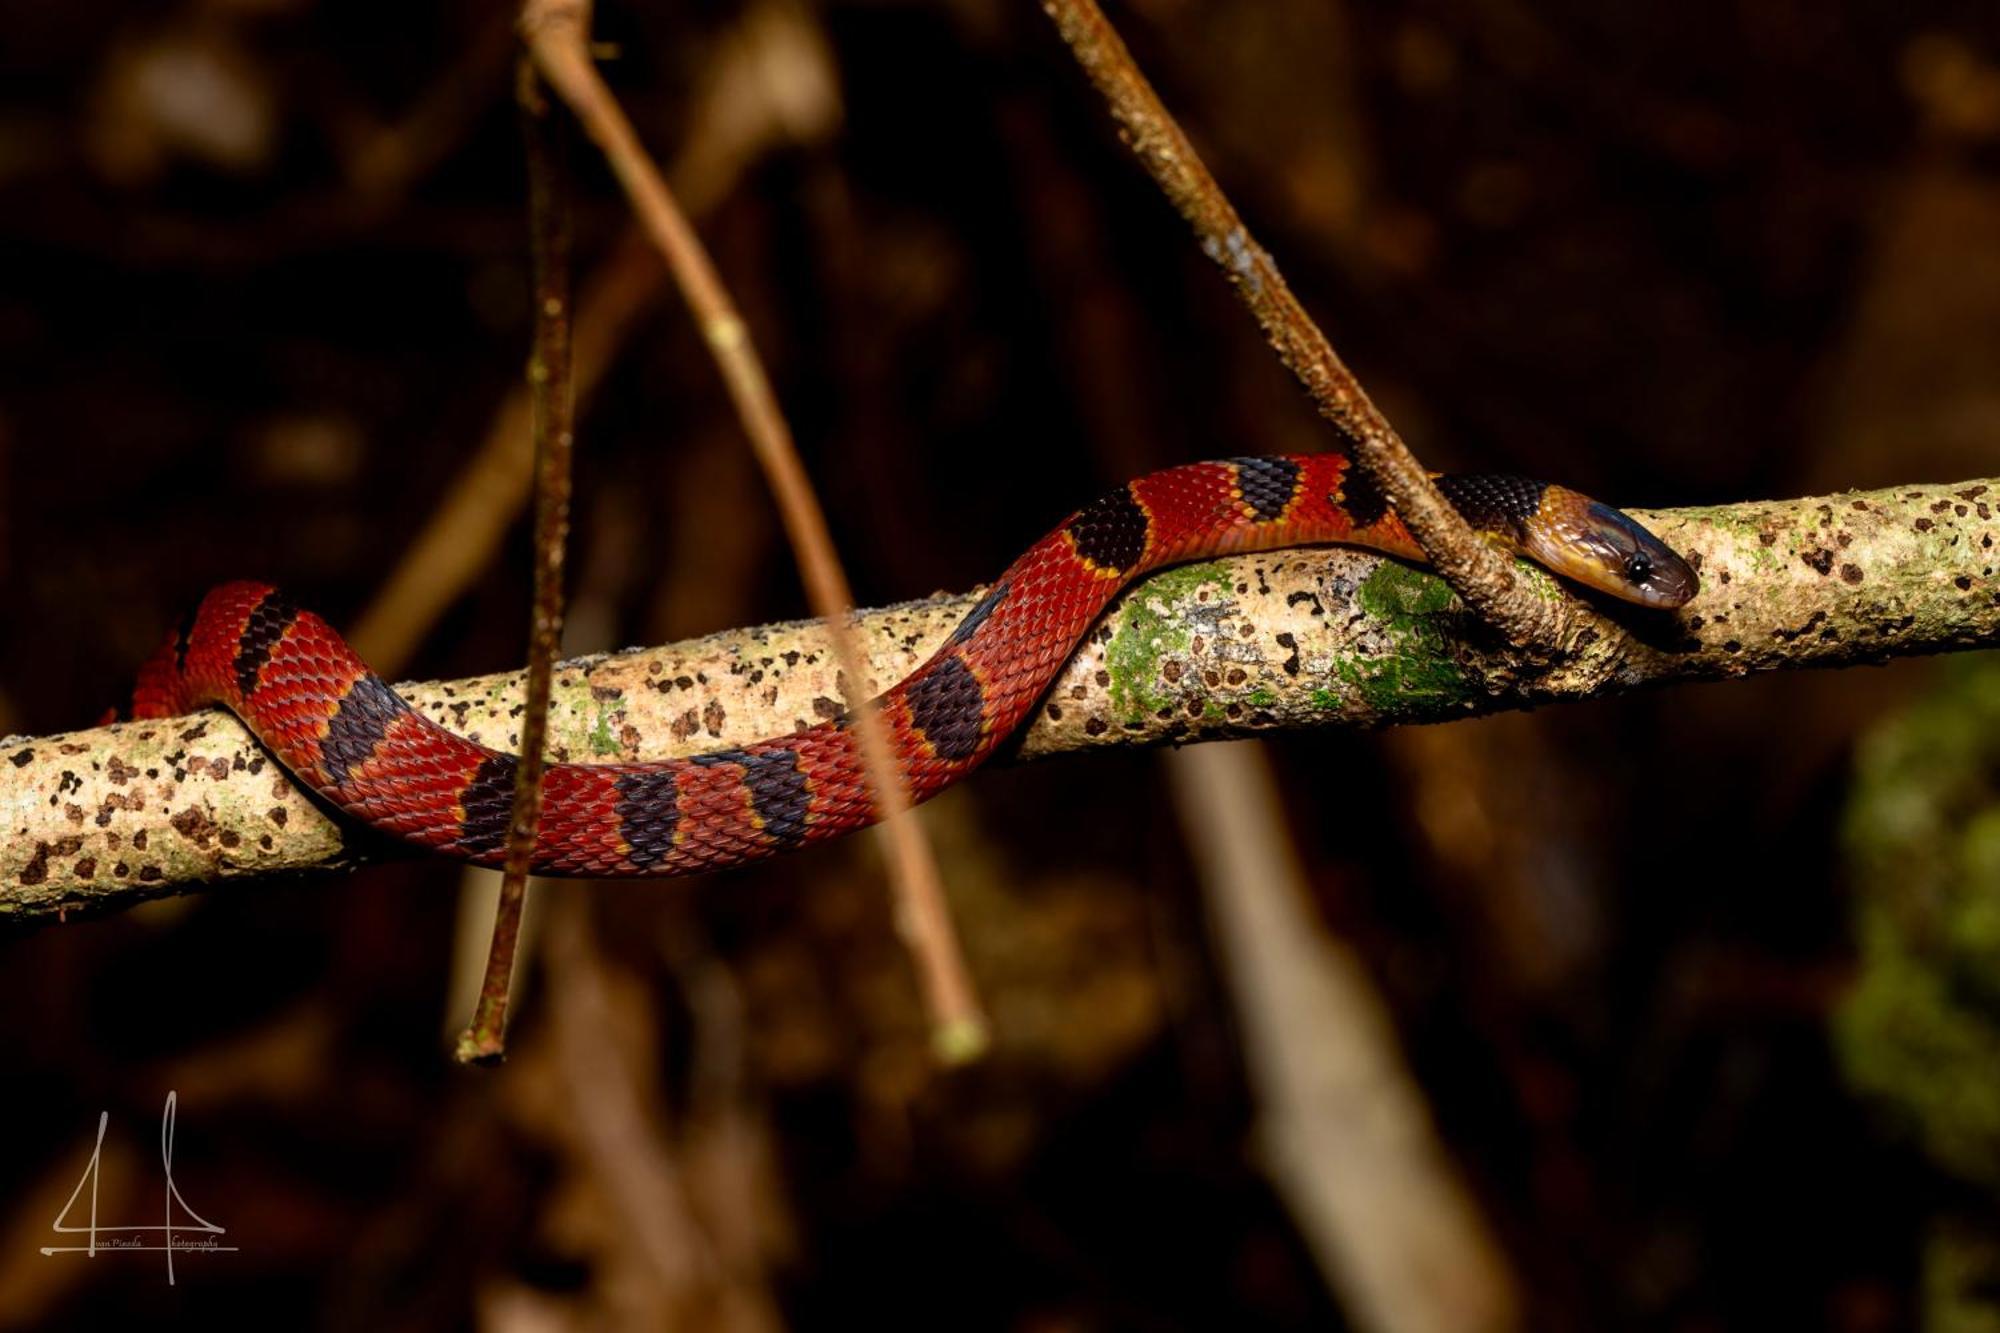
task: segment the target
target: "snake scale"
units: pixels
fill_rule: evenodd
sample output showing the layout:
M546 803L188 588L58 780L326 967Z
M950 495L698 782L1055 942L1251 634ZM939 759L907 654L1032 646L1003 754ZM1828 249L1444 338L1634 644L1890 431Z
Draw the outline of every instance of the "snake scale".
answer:
M879 698L911 799L923 801L978 767L1029 713L1108 602L1137 576L1166 565L1225 553L1324 543L1362 545L1415 561L1423 554L1381 493L1341 453L1243 458L1178 466L1126 483L1078 511L1013 562L931 658ZM492 866L502 862L517 760L443 729L398 697L323 620L267 585L238 581L214 588L141 672L133 706L138 718L170 717L210 703L228 706L294 775L348 815L421 847ZM850 722L845 716L743 747L655 763L549 764L532 868L542 875L671 876L727 867L836 837L876 818ZM1696 575L1680 557L1622 512L1555 485L1503 476L1440 477L1440 489L1476 531L1582 584L1642 606L1677 607L1697 591Z

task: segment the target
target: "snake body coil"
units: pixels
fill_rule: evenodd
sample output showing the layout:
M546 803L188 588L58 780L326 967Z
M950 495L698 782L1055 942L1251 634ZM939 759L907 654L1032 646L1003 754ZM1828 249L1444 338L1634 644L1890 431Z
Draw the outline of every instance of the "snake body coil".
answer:
M1359 544L1418 561L1422 553L1378 490L1339 453L1195 463L1155 473L1118 488L1077 512L1012 563L934 655L879 699L912 800L923 801L977 767L1025 717L1113 596L1136 577L1161 566L1231 552L1320 543ZM233 583L215 588L141 673L133 705L137 717L170 717L211 702L228 706L292 772L338 808L408 842L487 865L503 860L517 760L442 729L398 697L326 623L265 584ZM666 876L721 868L822 841L873 822L874 811L849 720L841 718L737 749L650 764L549 764L533 868L544 875ZM1439 486L1475 529L1561 573L1626 600L1654 606L1679 606L1696 591L1695 575L1679 557L1624 514L1560 487L1510 478L1446 477Z

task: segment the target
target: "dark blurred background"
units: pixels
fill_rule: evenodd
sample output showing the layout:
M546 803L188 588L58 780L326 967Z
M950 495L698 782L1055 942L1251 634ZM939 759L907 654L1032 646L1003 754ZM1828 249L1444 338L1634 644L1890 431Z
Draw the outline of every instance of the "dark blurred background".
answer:
M1359 1294L1258 1135L1270 1107L1238 1001L1246 958L1225 956L1187 838L1200 803L1141 751L994 770L935 804L931 821L998 1046L980 1067L938 1073L867 840L687 884L559 888L503 1071L454 1069L446 1033L464 876L439 860L193 897L0 941L6 1095L0 1317L39 1328L240 1316L272 1327L1278 1329L1396 1326L1396 1293ZM1909 858L1864 842L1869 790L1895 800L1931 750L1856 786L1854 755L1916 714L1967 751L1938 842L1993 809L1992 672L1974 659L1747 680L1407 733L1296 735L1265 747L1318 928L1361 960L1440 1136L1484 1266L1406 1278L1409 1287L1485 1283L1503 1328L2000 1328L1999 953L1952 954L1951 1035L1879 1052L1919 1020L1866 1012L1870 894L1896 892ZM2000 430L2000 15L1990 3L1130 2L1110 14L1312 313L1434 468L1526 472L1633 506L1702 503L1994 474ZM342 625L362 623L432 517L459 499L527 351L525 179L507 6L294 0L15 3L0 24L0 735L81 728L123 697L142 658L213 581L269 578ZM864 603L972 587L1107 481L1190 459L1332 444L1215 271L1134 163L1034 3L604 4L605 71L688 201L764 352ZM597 335L577 459L574 646L653 642L803 613L795 576L713 367L593 154L574 145L578 284ZM500 670L524 653L526 526L500 506L497 545L430 615L376 617L366 650L406 678ZM108 1109L99 1211L107 1223L154 1210L159 1108L179 1099L174 1178L239 1251L182 1260L176 1287L140 1258L40 1256ZM1286 1022L1309 1047L1346 1020L1303 1008Z

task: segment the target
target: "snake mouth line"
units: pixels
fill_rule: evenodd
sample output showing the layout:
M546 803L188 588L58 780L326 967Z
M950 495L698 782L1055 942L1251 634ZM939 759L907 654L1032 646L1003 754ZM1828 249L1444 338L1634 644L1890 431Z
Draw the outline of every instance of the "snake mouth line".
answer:
M1534 520L1524 524L1521 545L1524 553L1554 571L1591 588L1641 606L1669 611L1687 604L1700 590L1700 579L1691 565L1668 545L1624 512L1564 488L1549 486Z

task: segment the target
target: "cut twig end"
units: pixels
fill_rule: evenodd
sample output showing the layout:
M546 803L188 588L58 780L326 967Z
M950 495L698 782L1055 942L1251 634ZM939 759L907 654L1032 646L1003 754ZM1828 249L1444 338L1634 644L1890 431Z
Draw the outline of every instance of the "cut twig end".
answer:
M506 1055L504 1026L493 1026L476 1021L459 1034L452 1051L452 1060L461 1066L481 1068L492 1068L504 1063Z
M931 1046L933 1056L940 1065L949 1068L965 1067L984 1058L991 1046L990 1030L982 1018L960 1018L939 1025L932 1033Z

